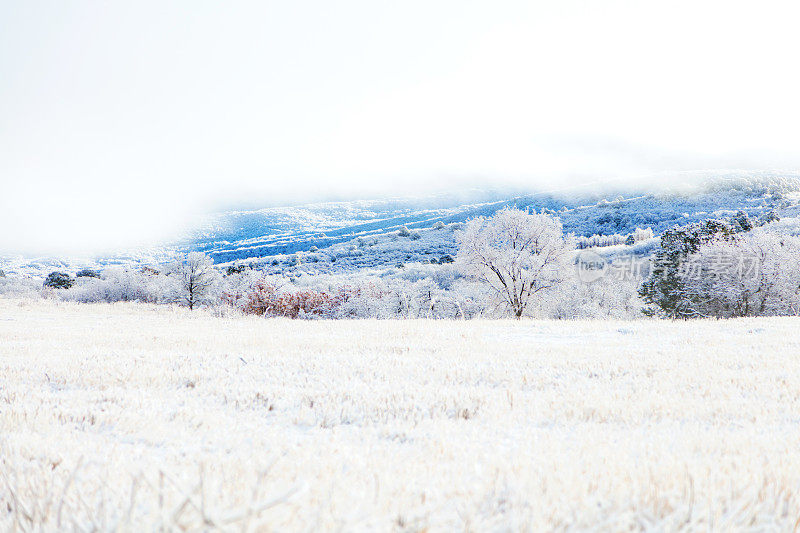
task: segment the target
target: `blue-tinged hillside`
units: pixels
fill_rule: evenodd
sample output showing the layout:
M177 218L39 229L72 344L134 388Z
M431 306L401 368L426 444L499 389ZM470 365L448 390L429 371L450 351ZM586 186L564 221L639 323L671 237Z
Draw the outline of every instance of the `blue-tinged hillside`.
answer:
M547 192L530 192L474 189L430 196L332 202L217 213L198 224L198 229L183 241L146 250L123 251L115 255L91 258L0 256L0 266L6 273L41 278L55 270L75 271L84 268L98 269L161 264L175 261L188 251L199 250L209 253L217 264L247 264L270 273L315 272L342 272L375 267L395 267L406 263L444 261L455 255L457 229L466 221L479 216L490 216L506 206L551 213L561 218L565 231L590 239L579 239L581 247L617 245L603 253L648 255L655 248L655 237L671 227L713 218L727 217L742 211L755 219L771 213L783 219L773 227L789 233L800 233L800 174L724 175L656 189L652 185L579 187ZM629 235L636 233L636 247L621 246Z
M741 211L756 219L770 212L792 216L800 195L800 179L794 175L759 175L711 178L692 184L650 192L634 187L606 188L602 193L578 189L526 194L476 190L419 198L403 198L322 203L247 211L234 211L213 215L180 249L199 249L210 254L217 263L250 262L280 269L297 260L296 253L310 253L319 267L327 263L326 271L433 259L455 252L454 232L458 224L478 216L489 216L507 206L557 214L567 231L579 236L629 234L640 228L651 228L656 236L671 227L707 219L729 216ZM412 237L397 236L403 227L414 233Z

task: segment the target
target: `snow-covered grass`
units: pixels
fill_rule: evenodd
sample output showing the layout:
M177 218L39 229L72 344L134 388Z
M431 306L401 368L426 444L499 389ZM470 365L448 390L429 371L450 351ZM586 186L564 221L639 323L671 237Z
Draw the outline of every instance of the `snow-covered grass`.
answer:
M296 321L227 316L147 304L83 305L55 301L0 299L0 530L121 529L130 531L183 528L240 530L658 530L793 530L800 514L800 341L795 318L681 322L397 321Z

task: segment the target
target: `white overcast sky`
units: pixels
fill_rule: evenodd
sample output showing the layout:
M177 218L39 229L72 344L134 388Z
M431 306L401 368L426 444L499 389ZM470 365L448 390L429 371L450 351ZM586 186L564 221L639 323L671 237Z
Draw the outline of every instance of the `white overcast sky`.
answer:
M405 194L461 183L548 185L694 169L800 169L800 10L797 2L748 1L439 1L175 1L97 2L0 0L0 249L85 249L141 242L177 228L187 215L223 205L359 195Z

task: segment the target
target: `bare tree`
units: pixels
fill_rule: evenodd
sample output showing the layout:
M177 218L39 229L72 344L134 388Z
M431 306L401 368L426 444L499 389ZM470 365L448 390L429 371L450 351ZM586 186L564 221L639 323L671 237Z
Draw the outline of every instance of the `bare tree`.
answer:
M570 253L574 248L573 237L564 235L562 225L558 219L545 214L530 214L514 208L505 208L490 218L481 217L471 220L458 235L459 248L456 261L463 273L487 285L504 301L518 320L522 316L532 296L539 292L556 286L563 280L568 267Z
M183 263L179 265L177 271L180 277L181 287L181 291L178 301L187 305L191 310L197 306L208 301L211 291L217 280L217 273L213 266L213 261L209 256L201 252L190 252Z

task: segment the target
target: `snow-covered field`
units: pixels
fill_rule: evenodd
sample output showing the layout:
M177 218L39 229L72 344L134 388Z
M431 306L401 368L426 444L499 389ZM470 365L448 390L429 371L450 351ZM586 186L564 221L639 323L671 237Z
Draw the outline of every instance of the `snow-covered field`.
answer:
M387 321L297 321L235 317L139 304L91 305L0 299L0 528L28 530L190 529L263 530L658 530L791 530L800 524L800 341L797 318L678 322L643 320L633 322Z

